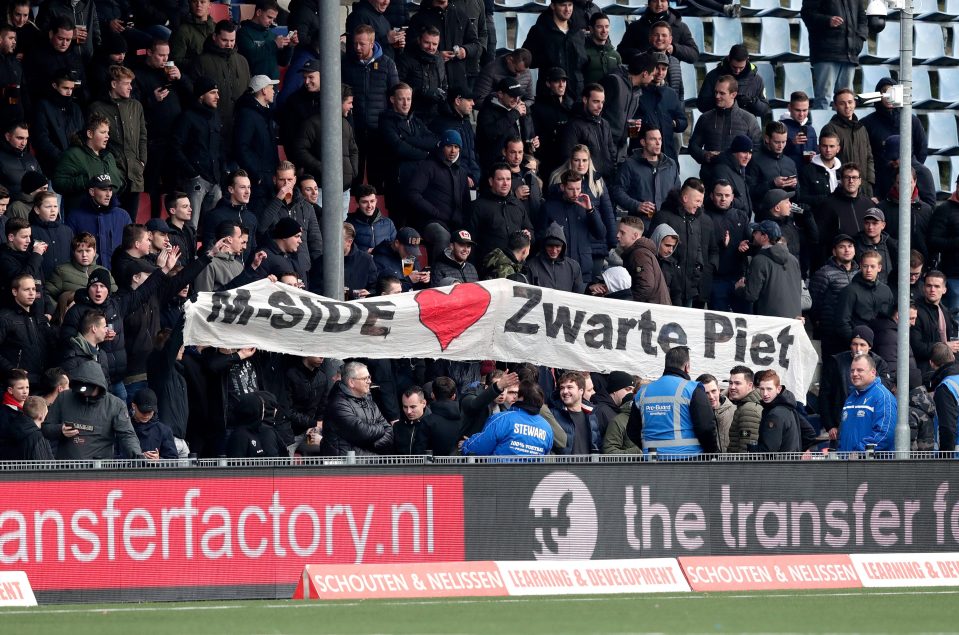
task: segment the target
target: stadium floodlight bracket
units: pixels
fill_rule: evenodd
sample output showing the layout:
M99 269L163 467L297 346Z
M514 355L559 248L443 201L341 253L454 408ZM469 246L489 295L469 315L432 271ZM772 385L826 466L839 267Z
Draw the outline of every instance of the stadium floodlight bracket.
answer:
M867 5L865 12L867 16L886 16L889 9L896 10L902 10L905 6L906 0L870 0Z
M891 105L895 108L901 108L904 103L904 89L903 85L897 84L898 85L887 86L883 92L874 92L864 93L857 95L861 105L865 106L877 103L881 100Z

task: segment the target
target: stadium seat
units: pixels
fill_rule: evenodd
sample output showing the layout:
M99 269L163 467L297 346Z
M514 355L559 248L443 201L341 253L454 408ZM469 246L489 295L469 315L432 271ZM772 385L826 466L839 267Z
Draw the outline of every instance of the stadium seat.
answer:
M609 15L610 24L609 41L617 44L622 41L627 25L626 20L624 15L617 15Z
M750 7L743 6L741 11L743 16L754 16L765 17L769 16L780 17L794 17L798 15L799 11L791 6L783 7L779 0L750 0Z
M828 109L817 109L815 110L811 110L809 116L810 122L818 132L825 125L831 120L835 113L835 111Z
M954 155L959 154L959 129L957 129L956 116L954 112L931 112L926 114L927 124L926 128L930 152L941 155Z
M679 154L679 165L680 175L682 179L690 178L692 177L699 178L701 166L690 154Z
M814 94L811 67L808 63L792 62L794 63L786 63L782 65L784 73L784 86L782 95L787 99L792 92L798 91L802 91L811 96Z
M698 78L697 68L695 65L683 63L681 67L682 80L686 105L691 105L695 104L697 98L700 85Z
M932 92L930 74L929 69L922 67L914 67L912 71L912 84L913 106L916 108L923 108L938 109L947 107L950 102L943 102L933 97Z
M496 39L498 48L503 48L511 50L516 48L515 42L509 42L508 28L506 16L505 12L495 12L493 16L494 26L496 33Z
M228 4L212 3L209 10L209 14L216 23L217 21L232 19L231 10L231 6Z
M530 30L538 18L538 13L517 13L517 22L515 44L514 48L519 48L523 46Z
M810 54L809 45L809 34L805 24L806 23L799 21L800 28L799 43L799 55L808 60Z
M758 54L752 57L759 59L784 62L789 61L799 61L804 57L792 51L791 45L790 22L785 18L763 17L761 24L761 31Z
M505 9L520 11L527 11L534 10L537 8L535 4L532 0L494 0L494 4Z
M780 106L784 105L784 101L781 94L777 91L776 86L775 68L770 62L755 62L756 72L763 80L767 100L771 105Z
M897 21L887 21L884 30L877 35L876 40L876 49L874 54L867 53L868 46L864 46L859 58L860 64L872 64L893 63L899 60L900 32L900 23Z
M873 92L880 79L893 77L891 70L888 66L882 65L865 65L860 67L861 73L861 80L859 87L859 92ZM854 87L857 85L854 80Z
M914 30L915 37L914 42L914 60L917 64L941 66L959 64L959 59L947 55L945 49L945 34L940 24L936 22L916 22Z
M773 108L771 111L771 116L773 121L777 121L781 120L784 116L788 116L788 110L784 108Z
M954 109L959 108L959 68L953 67L937 69L938 83L939 89L938 100L947 108Z
M684 17L683 21L689 29L692 37L701 53L705 50L705 44L704 25L702 19L698 17Z
M951 192L954 185L959 179L959 156L951 156L949 162L949 182L943 185L947 188L946 192Z
M930 155L925 160L924 164L930 171L933 177L934 183L936 188L937 196L941 196L948 192L944 189L941 171L942 164L935 155Z
M718 60L724 58L728 53L731 47L736 44L741 44L743 40L742 22L740 20L731 18L715 18L712 20L713 30L713 45L711 51L706 51L704 57L708 59Z

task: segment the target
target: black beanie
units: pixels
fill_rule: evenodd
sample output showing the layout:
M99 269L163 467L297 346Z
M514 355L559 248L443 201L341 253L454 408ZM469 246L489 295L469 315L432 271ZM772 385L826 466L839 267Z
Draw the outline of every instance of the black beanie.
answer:
M90 273L87 284L87 290L94 284L99 282L108 288L108 291L111 287L111 277L109 271L99 266Z

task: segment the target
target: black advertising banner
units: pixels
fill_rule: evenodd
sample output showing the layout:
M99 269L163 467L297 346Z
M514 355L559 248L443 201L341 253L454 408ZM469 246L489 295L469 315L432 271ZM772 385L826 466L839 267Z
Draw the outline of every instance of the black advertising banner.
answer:
M733 555L951 551L959 549L959 462L846 462L818 461L795 463L676 463L601 465L482 466L480 474L471 470L466 480L466 551L468 559L549 559L630 558Z

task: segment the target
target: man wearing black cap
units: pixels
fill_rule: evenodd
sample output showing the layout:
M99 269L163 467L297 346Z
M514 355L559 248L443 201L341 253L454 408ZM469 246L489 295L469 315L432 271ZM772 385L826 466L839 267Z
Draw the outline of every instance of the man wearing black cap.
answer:
M297 252L303 240L303 230L299 223L292 218L284 217L277 222L271 233L271 239L264 247L267 257L263 264L263 269L267 275L281 276L290 273L294 273L299 281L306 282L308 272L300 270Z
M647 52L653 54L658 66L664 66L657 75L653 83L671 87L676 93L681 104L685 99L685 95L682 77L681 60L674 55L672 28L665 22L656 22L649 31L649 48Z
M584 83L590 83L599 82L604 76L613 71L622 63L622 58L615 48L610 40L610 17L598 10L589 17L589 32L585 38L585 52L587 61L583 71Z
M603 114L605 108L606 92L600 84L589 84L583 90L581 106L574 107L573 114L560 136L559 147L562 156L571 156L573 148L580 143L589 148L593 165L599 175L611 182L615 174L618 148L613 131Z
M832 241L832 255L824 265L811 276L809 287L812 303L810 314L813 321L814 333L821 341L822 354L825 358L842 350L846 343L838 335L838 327L836 322L838 305L842 291L849 285L859 270L859 265L855 259L855 244L853 238L845 234L837 234Z
M707 112L715 107L714 93L717 80L722 76L732 76L738 81L738 91L736 101L741 108L759 117L763 117L772 111L766 97L763 79L758 73L755 65L750 62L748 49L742 44L735 44L730 49L728 54L716 67L707 73L701 85L697 100L697 108L702 112Z
M154 391L149 388L141 388L133 398L131 408L131 420L145 457L149 459L176 459L179 455L171 428L160 421L157 412L158 408L157 397Z
M479 155L481 168L486 169L500 158L504 142L508 137L519 136L524 142L533 139L533 127L532 120L527 111L527 106L522 99L524 94L522 86L517 81L504 77L496 86L496 92L486 97L477 120L477 151Z
M302 80L302 85L298 88L284 100L278 99L279 112L277 118L280 125L280 139L282 144L287 147L291 147L304 122L314 115L319 113L321 80L318 60L307 59L298 71Z
M111 268L113 252L121 243L124 229L131 219L128 213L116 205L113 182L109 174L101 174L90 179L86 195L80 205L69 210L66 223L72 228L75 234L87 232L95 236L100 265Z
M733 205L744 212L748 217L752 217L754 208L750 187L750 180L747 175L749 166L754 154L754 142L748 135L737 135L732 141L729 148L719 154L712 164L704 165L701 171L702 178L710 189L717 181L726 181L732 186L734 198Z
M640 454L641 450L626 434L626 428L633 403L632 395L635 389L634 378L630 375L622 371L614 371L606 377L606 390L616 409L612 418L608 420L603 440L602 449L602 454ZM601 409L597 408L597 419L601 419L603 415Z
M540 147L536 154L540 160L540 173L550 175L564 160L559 149L559 136L571 116L574 100L567 92L568 80L566 73L562 68L555 67L546 71L545 83L530 110L536 132L540 140Z
M184 111L177 119L172 132L171 157L178 167L180 189L188 194L193 212L190 224L195 230L199 227L202 213L211 209L221 197L219 182L224 158L223 131L218 109L220 98L218 87L215 81L207 77L198 77L194 83L194 100L190 108Z
M800 261L801 270L805 279L811 253L818 248L819 238L819 232L812 215L803 213L801 208L793 206L791 200L796 193L774 188L768 191L762 201L760 209L765 210L769 219L778 224L788 250Z
M415 47L399 57L397 64L397 70L400 81L409 84L413 92L413 102L412 109L428 126L435 117L440 104L444 103L448 86L444 62L439 52L440 32L435 26L428 26L418 35Z
M440 105L438 113L429 126L433 133L440 137L446 130L453 130L459 133L462 143L460 150L460 162L467 175L470 188L475 189L480 182L481 173L476 143L476 136L472 125L471 116L475 104L474 95L467 87L457 86L451 86L447 92L446 100Z
M523 98L529 107L534 101L534 89L531 74L529 70L532 59L529 51L523 48L518 48L495 59L483 67L474 85L474 96L477 104L483 104L487 96L493 92L500 81L505 78L514 80L523 87Z
M663 136L663 153L678 162L678 147L676 133L684 132L689 125L683 102L682 92L677 90L673 83L668 77L671 62L669 56L662 52L650 51L654 62L653 81L643 88L639 101L639 106L635 117L642 120L644 127L648 125L660 129ZM630 149L635 146L635 138L630 143Z
M752 259L745 277L736 283L736 292L743 300L754 303L753 314L797 319L801 317L801 295L802 279L798 261L780 241L782 236L780 226L772 220L767 220L760 223L754 223L750 226L754 244L760 250Z
M403 292L418 288L422 288L430 285L431 271L420 271L419 259L422 239L417 231L409 226L398 230L396 239L391 242L381 242L373 249L373 256L380 278L391 276L401 280ZM408 274L403 273L410 270Z
M585 44L582 32L571 27L570 20L573 10L573 0L551 0L550 6L541 13L536 22L531 28L523 45L530 53L532 57L531 68L546 69L559 66L564 69L569 77L569 90L572 95L579 95L584 85L582 70L586 63ZM541 86L546 78L540 77L538 82Z
M882 98L874 104L874 112L862 118L861 123L866 130L868 134L873 156L877 164L883 153L885 143L890 137L899 135L900 127L901 109L895 106L892 102ZM927 136L925 129L917 116L912 113L911 126L912 131L911 142L912 155L920 163L924 162L928 154ZM890 78L886 77L879 80L875 87L875 92L884 93L897 83ZM876 195L882 196L887 193L879 190Z
M898 240L891 238L885 230L886 224L885 214L881 209L874 207L865 212L862 222L862 230L854 235L857 257L860 262L865 254L871 251L878 252L882 257L883 266L878 276L878 280L883 283L887 283L890 277L895 280L896 259L898 251Z
M478 272L473 264L468 261L475 244L470 232L464 229L460 229L453 232L450 244L433 266L432 277L432 286L444 286L440 281L453 280L457 283L475 282L479 280Z
M458 132L453 129L444 132L438 146L431 154L431 158L421 163L418 170L408 183L407 195L411 208L410 224L420 228L421 233L430 250L430 260L436 260L449 243L451 232L466 223L470 199L467 175L458 162L462 140Z
M170 236L172 229L165 220L158 218L152 218L146 223L145 227L150 233L150 253L145 256L147 260L154 264L159 253L171 247Z

